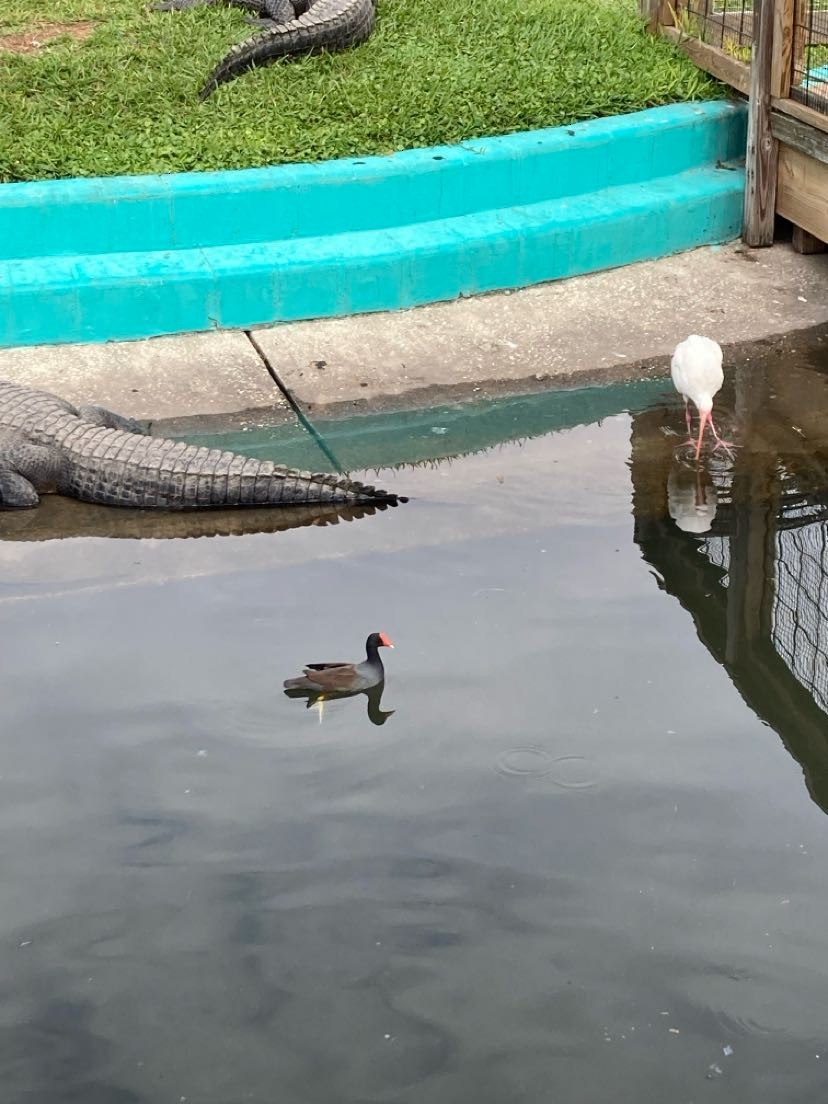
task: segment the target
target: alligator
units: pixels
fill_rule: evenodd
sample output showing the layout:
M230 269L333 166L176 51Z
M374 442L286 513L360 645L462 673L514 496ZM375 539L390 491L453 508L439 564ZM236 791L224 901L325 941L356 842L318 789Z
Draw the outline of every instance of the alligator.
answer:
M339 475L306 472L224 451L148 435L144 425L96 405L76 407L55 395L0 380L0 509L35 507L39 502L39 493L53 492L95 504L161 510L310 505L395 506L406 498Z
M362 42L368 38L374 29L376 18L376 0L166 0L155 7L163 11L184 10L197 6L220 4L240 7L261 17L253 22L263 28L259 33L233 47L212 73L199 93L199 100L206 100L219 86L249 69L263 66L281 58L303 54L338 51Z

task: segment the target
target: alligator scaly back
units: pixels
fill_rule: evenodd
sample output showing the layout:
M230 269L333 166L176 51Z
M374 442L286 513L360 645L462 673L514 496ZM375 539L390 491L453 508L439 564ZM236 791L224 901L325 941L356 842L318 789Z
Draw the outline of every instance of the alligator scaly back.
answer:
M53 395L0 380L0 509L38 505L38 492L53 491L91 503L147 509L180 510L248 506L292 506L312 504L352 506L394 506L405 498L339 475L306 472L220 450L144 435L137 423L97 406L77 408Z
M372 0L314 0L302 15L283 23L276 23L247 40L233 47L209 78L200 93L200 100L208 98L219 86L249 69L262 66L287 56L327 51L338 51L357 44L367 39L374 28L376 16L376 1Z

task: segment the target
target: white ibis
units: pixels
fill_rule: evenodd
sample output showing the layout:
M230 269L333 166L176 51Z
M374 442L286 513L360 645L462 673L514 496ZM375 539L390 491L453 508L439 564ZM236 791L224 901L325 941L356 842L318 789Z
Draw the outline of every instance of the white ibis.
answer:
M694 444L689 407L690 400L698 408L700 423L695 455L697 461L700 454L705 425L709 422L710 428L716 441L716 447L731 448L730 443L722 440L717 433L712 418L712 410L714 397L722 387L724 376L722 367L723 353L718 343L709 338L693 334L678 344L673 354L671 362L671 375L674 386L684 399L689 443Z

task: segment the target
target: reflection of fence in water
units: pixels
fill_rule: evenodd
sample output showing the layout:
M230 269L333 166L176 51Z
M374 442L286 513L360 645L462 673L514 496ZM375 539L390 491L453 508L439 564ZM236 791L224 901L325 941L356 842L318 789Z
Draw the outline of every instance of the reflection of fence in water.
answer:
M820 707L828 713L828 522L816 522L797 529L783 530L776 535L775 582L771 637L774 648L800 683L806 687Z
M773 543L774 559L771 578L767 582L772 588L770 636L772 646L799 683L807 689L821 709L828 713L828 520L824 520L824 509L815 508L823 517L814 519L814 508L797 505L794 509L782 509ZM698 552L723 573L718 582L725 589L730 584L730 536L722 534L705 536L698 545Z
M700 551L713 564L724 572L720 582L723 587L727 587L729 582L728 572L730 559L729 554L729 538L721 536L710 536L701 542Z

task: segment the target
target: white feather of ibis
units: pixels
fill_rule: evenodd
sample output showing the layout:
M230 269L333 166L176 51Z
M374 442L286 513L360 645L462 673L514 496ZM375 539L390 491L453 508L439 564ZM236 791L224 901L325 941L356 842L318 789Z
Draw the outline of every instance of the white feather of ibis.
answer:
M700 412L711 412L714 398L723 385L724 375L722 366L723 354L720 345L710 338L693 334L689 336L677 345L671 360L671 377L676 390L686 399L692 401Z

